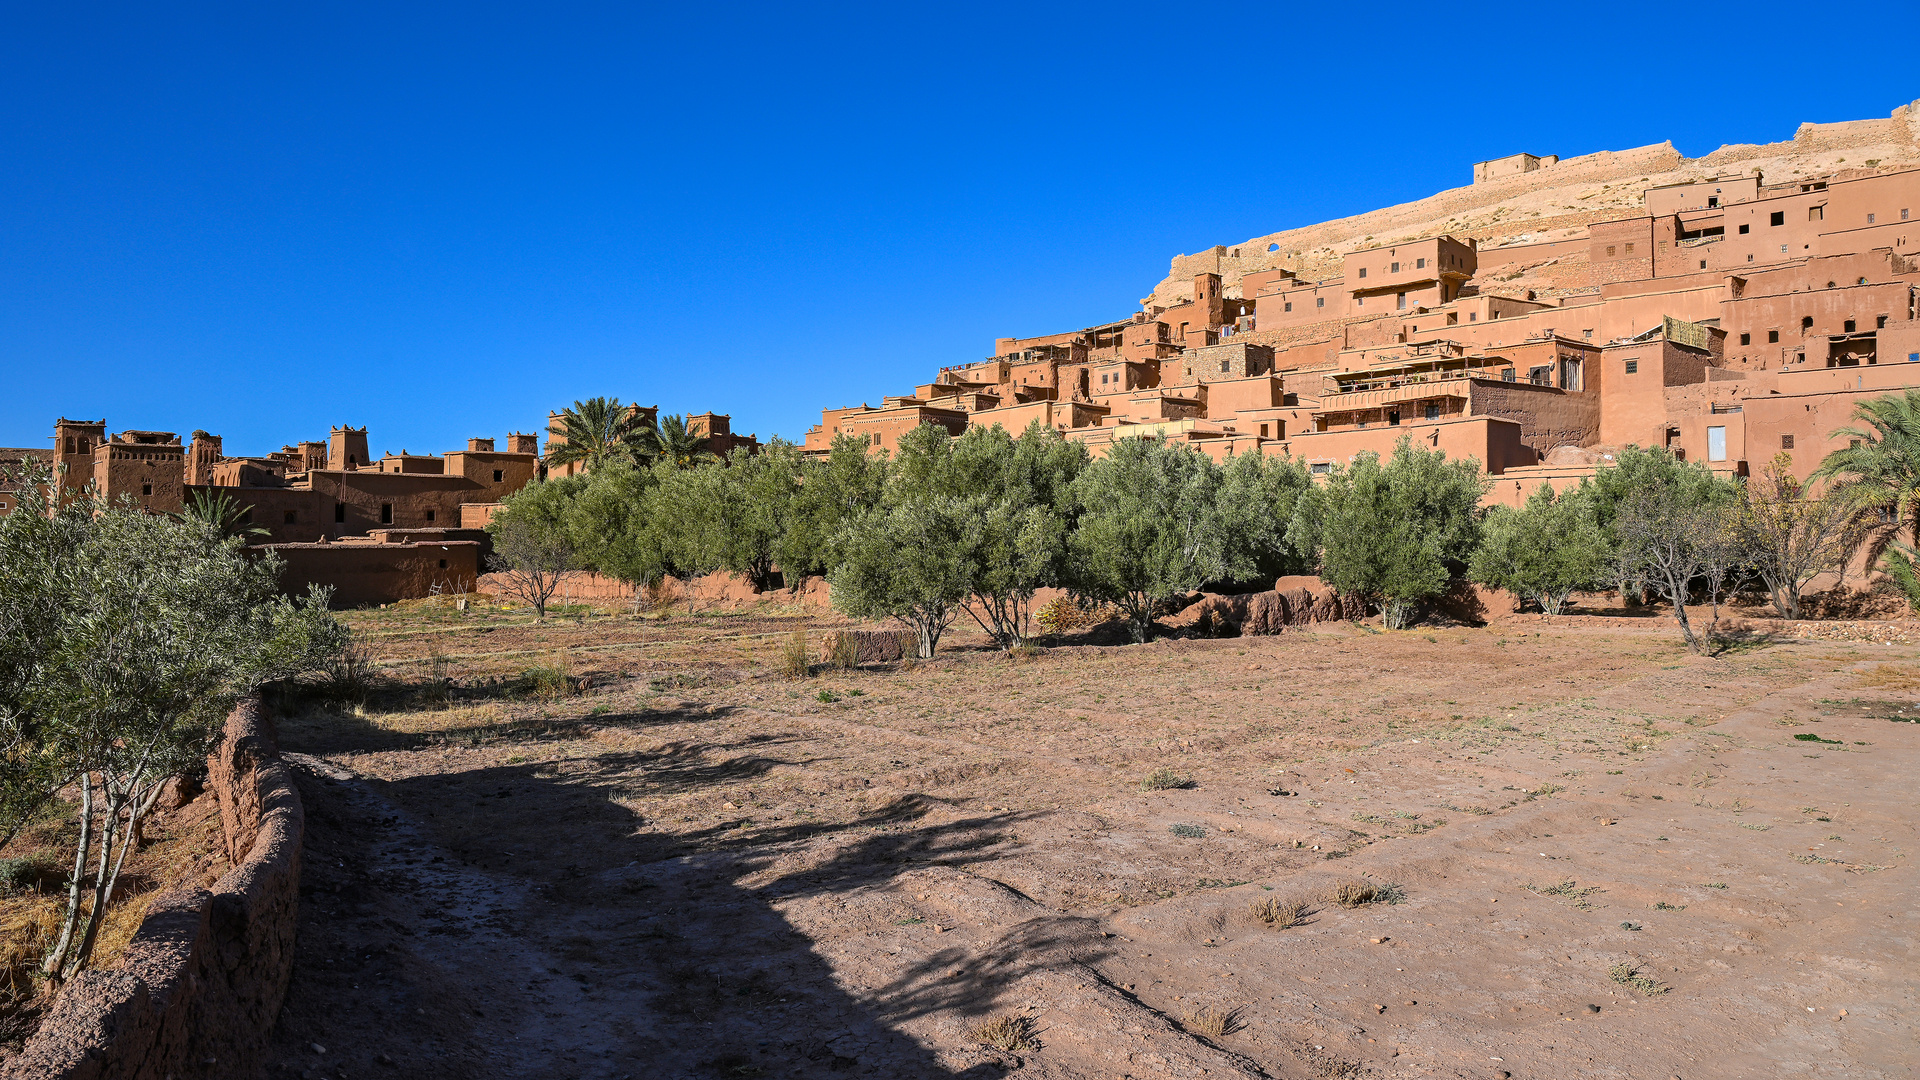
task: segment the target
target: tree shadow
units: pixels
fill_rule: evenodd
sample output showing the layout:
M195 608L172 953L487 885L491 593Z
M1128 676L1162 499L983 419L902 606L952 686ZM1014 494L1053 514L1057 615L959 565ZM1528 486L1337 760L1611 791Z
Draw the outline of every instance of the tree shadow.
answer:
M570 750L579 732L557 731L546 759L358 782L418 828L457 871L507 882L525 899L510 916L517 934L557 958L539 979L569 979L608 997L624 1023L580 1022L568 1050L578 1058L644 1064L631 1075L993 1077L1013 1061L981 1046L949 1047L944 1058L897 1028L902 1021L944 1013L984 1016L1005 986L1036 967L1072 964L1098 936L1085 920L1046 917L1009 927L985 950L938 946L883 972L861 942L895 927L873 915L899 899L888 887L904 871L928 867L962 868L989 860L1018 815L933 816L941 801L908 791L826 819L797 809L770 810L771 797L792 804L792 770L831 764L811 738L763 731L723 732L643 749ZM733 710L655 708L591 718L595 725L640 731L667 723L723 718ZM325 740L332 753L392 749L398 745L372 723L351 719ZM384 915L400 937L437 933L439 948L455 948L427 898L413 915ZM352 848L352 829L316 820L312 830L332 829L331 843ZM513 1023L514 993L496 997L495 1023ZM312 749L296 731L286 738L289 750ZM351 858L334 849L325 860L344 867ZM800 796L826 802L835 792Z

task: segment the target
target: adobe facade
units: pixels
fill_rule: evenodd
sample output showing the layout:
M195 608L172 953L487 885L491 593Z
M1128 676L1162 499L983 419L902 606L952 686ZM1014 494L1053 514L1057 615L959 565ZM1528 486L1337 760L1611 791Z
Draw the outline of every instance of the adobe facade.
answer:
M1904 106L1885 121L1803 126L1793 143L1717 151L1722 167L1669 183L1646 178L1690 165L1667 145L1568 159L1523 154L1474 166L1474 187L1428 200L1454 208L1440 223L1471 221L1461 207L1543 191L1596 204L1560 229L1449 231L1287 251L1282 239L1326 236L1331 223L1234 248L1174 259L1174 272L1129 317L1078 330L996 340L992 357L939 370L931 382L880 404L826 410L802 446L824 454L838 435L870 435L881 450L922 422L954 432L995 423L1015 433L1038 421L1101 452L1117 438L1148 437L1187 442L1220 459L1253 449L1295 455L1320 474L1366 450L1387 454L1402 435L1481 462L1495 478L1494 499L1516 503L1542 482L1564 486L1610 461L1618 446L1660 446L1724 473L1750 474L1784 449L1803 478L1820 463L1858 400L1920 384L1920 113ZM1746 152L1779 151L1764 167L1728 168ZM1632 187L1634 206L1618 199L1615 184Z

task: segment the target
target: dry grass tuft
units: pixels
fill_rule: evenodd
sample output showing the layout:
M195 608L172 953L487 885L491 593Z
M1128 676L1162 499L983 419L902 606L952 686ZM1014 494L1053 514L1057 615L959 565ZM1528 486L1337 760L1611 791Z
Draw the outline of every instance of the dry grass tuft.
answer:
M1019 1014L1008 1013L993 1017L973 1027L968 1034L977 1041L1010 1053L1031 1051L1038 1048L1037 1042L1031 1037L1029 1019Z
M1240 1008L1224 1009L1210 1005L1186 1011L1182 1017L1182 1026L1189 1032L1212 1039L1218 1039L1241 1029L1244 1025L1240 1019Z
M1382 898L1379 888L1371 882L1361 879L1350 879L1339 883L1333 888L1330 897L1333 902L1345 908L1357 908L1374 902Z
M531 696L542 701L553 701L573 695L578 688L571 671L571 659L566 653L561 653L544 662L527 667L521 673L522 682Z
M811 648L807 629L802 627L791 634L781 653L779 665L780 674L788 678L799 679L811 676Z
M1857 677L1857 683L1862 686L1898 691L1920 690L1920 665L1908 664L1883 663Z
M1277 897L1271 897L1251 905L1250 913L1257 920L1275 929L1286 929L1304 924L1308 916L1312 914L1312 907L1304 900L1287 900Z
M1647 996L1654 996L1667 993L1670 988L1641 973L1637 965L1631 962L1622 962L1611 965L1608 976L1615 982Z

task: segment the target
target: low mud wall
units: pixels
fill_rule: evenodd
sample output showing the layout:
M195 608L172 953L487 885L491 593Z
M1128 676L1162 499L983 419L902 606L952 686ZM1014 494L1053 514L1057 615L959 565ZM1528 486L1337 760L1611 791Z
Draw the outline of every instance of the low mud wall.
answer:
M304 813L259 700L242 701L229 717L221 743L209 760L208 791L216 798L234 867L209 890L194 888L169 893L154 901L116 969L84 972L65 987L24 1051L0 1068L0 1080L164 1080L191 1077L219 1080L257 1077L291 975Z
M1314 577L1286 577L1278 579L1273 590L1239 595L1207 595L1167 621L1174 628L1192 628L1203 634L1226 632L1248 636L1278 634L1288 627L1365 618L1368 610L1363 602L1351 597L1344 597Z

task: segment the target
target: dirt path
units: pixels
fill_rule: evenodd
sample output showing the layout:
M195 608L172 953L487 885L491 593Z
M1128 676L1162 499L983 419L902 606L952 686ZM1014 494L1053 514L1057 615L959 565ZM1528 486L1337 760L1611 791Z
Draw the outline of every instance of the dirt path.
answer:
M1912 1065L1920 966L1911 875L1920 725L1896 721L1920 693L1913 649L1798 642L1713 661L1685 656L1662 636L1494 629L1362 640L1343 634L1060 651L1026 663L986 657L791 683L737 661L704 689L630 678L559 705L293 718L283 731L309 802L308 866L298 971L278 1036L281 1068L309 1076L799 1077L1507 1076L1900 1076ZM1017 1016L1030 1041L1010 1052L981 1044L971 1030L992 1016ZM1247 913L1256 900L1305 899L1306 923L1275 931ZM1334 884L1355 878L1391 887L1384 902L1346 909L1325 900ZM1163 763L1198 779L1192 788L1142 792L1139 777ZM1365 662L1366 679L1338 692L1329 681Z

